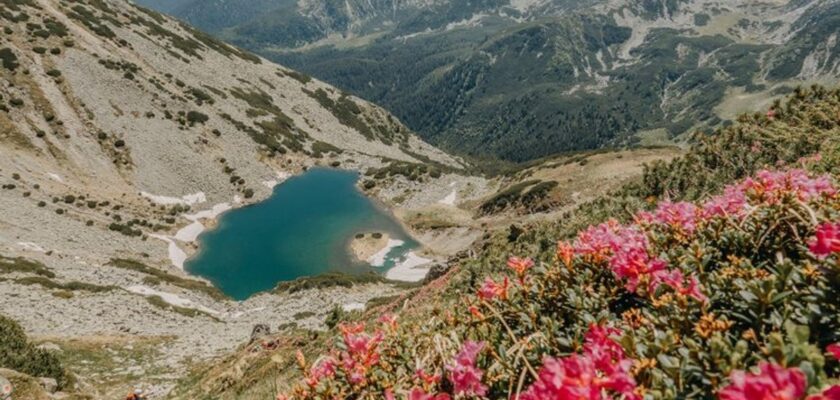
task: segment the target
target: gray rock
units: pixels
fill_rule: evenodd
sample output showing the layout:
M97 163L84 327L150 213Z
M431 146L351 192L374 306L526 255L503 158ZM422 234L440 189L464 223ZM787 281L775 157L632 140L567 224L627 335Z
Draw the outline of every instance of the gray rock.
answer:
M269 325L265 324L258 324L253 327L250 340L251 343L263 337L270 335L271 329Z
M37 379L39 384L43 389L49 393L55 393L58 387L58 384L56 380L52 378L41 377Z
M62 350L57 344L49 342L45 342L37 346L37 348L48 351L55 352L62 352Z
M433 281L439 278L444 275L449 271L451 267L449 265L437 264L430 268L423 282L428 283Z

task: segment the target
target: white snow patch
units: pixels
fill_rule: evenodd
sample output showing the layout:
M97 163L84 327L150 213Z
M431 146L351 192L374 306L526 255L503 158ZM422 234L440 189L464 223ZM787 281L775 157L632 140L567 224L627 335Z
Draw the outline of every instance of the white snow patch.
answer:
M342 305L342 309L346 312L349 312L357 310L363 311L366 307L364 303L353 302L355 303L350 303Z
M199 304L195 304L192 300L187 299L174 294L160 291L154 289L143 285L133 285L135 286L124 287L127 291L145 296L158 296L167 303L179 307L192 308L211 314L219 314L218 311L208 308Z
M375 267L380 267L384 265L387 256L390 251L394 248L402 245L406 242L396 239L389 239L385 247L381 250L372 256L367 260L369 264Z
M192 205L207 202L205 192L199 192L183 196L179 198L166 196L156 195L146 192L141 192L141 195L151 200L155 203L161 205L174 205L178 204L185 205Z
M194 242L200 234L204 231L205 227L200 221L195 221L181 229L175 234L174 238L182 242Z
M168 243L168 254L170 261L172 265L182 270L183 270L184 266L184 262L188 259L187 255L177 244L173 239L167 236L154 234L149 235L154 238L159 239Z
M424 279L428 271L428 268L418 268L430 263L432 260L420 256L413 252L409 252L404 260L389 270L386 274L386 279L401 281L416 282Z
M454 206L457 198L457 189L452 189L452 190L447 196L437 202L440 204L448 205L450 206Z
M58 182L63 183L65 182L63 180L58 174L54 173L46 173L47 176L52 179Z
M270 189L272 189L279 184L283 182L293 175L290 172L280 171L276 173L276 178L263 181L262 184Z
M17 245L23 248L24 250L37 252L44 253L47 251L37 244L32 242L17 242Z
M231 209L233 209L229 203L221 203L213 206L210 210L206 210L202 211L192 214L184 215L185 218L192 221L196 221L200 219L213 219L222 213Z

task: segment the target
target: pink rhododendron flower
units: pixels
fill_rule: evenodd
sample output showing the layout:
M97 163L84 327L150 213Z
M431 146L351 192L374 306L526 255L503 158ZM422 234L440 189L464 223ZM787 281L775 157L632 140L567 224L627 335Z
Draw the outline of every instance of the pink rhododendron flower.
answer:
M439 374L428 374L423 368L415 370L415 376L423 383L427 385L431 385L436 384L440 382L442 378Z
M675 269L660 277L662 282L676 291L678 295L691 297L700 302L704 302L708 299L702 292L698 281L695 276L690 276L686 284L686 280L681 270Z
M507 265L516 272L517 275L521 277L524 276L525 272L532 267L533 267L534 263L532 259L528 258L510 257L507 262Z
M470 396L481 396L485 395L488 388L481 383L483 372L475 366L477 356L483 348L486 343L480 342L467 341L462 346L461 350L456 356L453 364L446 367L450 374L450 380L454 387L454 393L458 395L462 394Z
M663 224L682 231L688 234L692 234L696 230L697 214L697 208L693 203L683 202L673 203L669 201L663 201L658 207L654 215L654 221L660 224Z
M647 248L648 243L646 235L635 227L624 226L613 220L595 226L591 226L587 229L579 233L578 237L574 244L575 252L579 254L592 256L597 260L603 259L614 253L623 250Z
M606 375L598 371L593 360L588 357L579 355L573 355L568 357L558 359L549 357L545 359L542 367L538 373L538 378L518 399L523 400L603 400L615 398L609 392L623 394L626 399L637 399L638 397L633 391L635 387L633 379L627 374ZM626 363L629 369L629 361L628 359Z
M423 389L415 387L411 391L408 396L408 400L450 400L450 396L447 394L427 394Z
M382 324L390 330L390 332L394 332L397 328L397 316L393 314L387 313L382 315L378 318L378 322Z
M335 374L336 368L335 359L328 357L313 365L306 377L305 382L311 387L317 386L320 381L325 378L332 378Z
M384 335L380 332L370 335L363 332L364 324L341 324L338 329L342 332L344 344L347 350L340 354L342 367L347 375L350 382L355 385L362 385L366 383L367 379L367 373L370 367L378 363L380 356L378 349L379 344L383 341Z
M660 280L659 277L666 273L666 263L658 259L651 259L646 250L633 248L619 252L610 259L610 267L612 271L617 278L626 280L625 288L631 292L636 292L640 284L645 283L650 284L644 288L650 291L654 291Z
M568 243L564 241L560 241L557 245L557 257L565 266L569 268L572 266L572 262L574 255L575 251L573 246Z
M634 393L635 382L630 373L633 361L625 358L624 349L611 337L621 335L621 331L615 328L592 324L585 336L584 354L558 358L546 358L539 372L537 381L519 397L522 400L567 399L571 400L586 399L602 400L615 398L612 394L621 394L626 399L636 399L640 398Z
M815 234L817 238L809 243L809 250L815 255L822 258L834 253L840 252L840 223L830 223L826 222L818 226Z
M840 343L834 343L836 344L831 344L826 347L827 352L831 354L835 359L840 360Z
M794 169L787 171L778 171L774 172L766 170L759 171L754 178L747 178L741 185L744 191L751 193L763 201L773 203L777 201L786 193L791 193L797 196L800 200L807 201L825 195L832 196L836 194L836 189L827 175L811 179L805 171L799 169Z
M777 364L762 361L758 364L759 373L747 373L743 371L734 371L730 377L730 384L719 392L719 400L754 400L758 399L775 400L800 400L806 395L806 378L803 372L797 368L785 368Z
M713 197L703 205L703 217L708 218L719 216L742 216L745 212L747 204L747 199L742 187L739 185L730 185L725 188L723 194L718 196Z
M821 394L809 396L807 400L840 400L840 385L834 385L824 390Z
M506 276L501 284L499 284L489 277L486 277L484 283L478 291L478 297L484 300L491 300L497 297L504 299L508 298L507 297L507 292L509 284L509 280Z
M587 333L585 334L584 353L590 357L594 362L597 368L609 374L620 370L625 359L624 349L612 337L621 336L622 332L618 328L591 324Z

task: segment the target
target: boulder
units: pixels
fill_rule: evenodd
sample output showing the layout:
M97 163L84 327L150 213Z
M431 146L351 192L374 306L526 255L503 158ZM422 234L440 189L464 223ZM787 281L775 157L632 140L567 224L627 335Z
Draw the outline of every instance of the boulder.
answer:
M253 327L250 339L251 344L252 343L261 338L267 336L271 334L271 329L269 325L265 324L258 324Z
M439 278L447 273L451 267L449 265L437 264L430 268L423 282L425 284L433 281Z
M56 393L58 386L56 379L43 377L39 377L38 380L39 385L48 393Z

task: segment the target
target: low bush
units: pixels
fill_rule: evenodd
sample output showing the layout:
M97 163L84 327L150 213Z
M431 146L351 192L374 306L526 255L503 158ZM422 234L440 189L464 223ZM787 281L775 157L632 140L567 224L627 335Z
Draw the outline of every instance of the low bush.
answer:
M349 288L358 284L381 283L388 281L383 277L374 273L370 273L355 275L333 272L310 277L304 277L296 279L292 281L282 282L276 286L275 292L280 293L294 293L305 290L316 289L321 289L333 287L342 287Z
M0 273L5 274L16 272L19 273L28 273L50 278L54 278L56 275L43 264L39 262L18 257L19 258L11 258L0 256Z
M58 383L60 389L66 386L71 382L69 376L65 371L58 357L48 351L38 348L28 340L23 329L14 321L0 314L0 367L10 369L36 377L46 377L55 379Z

